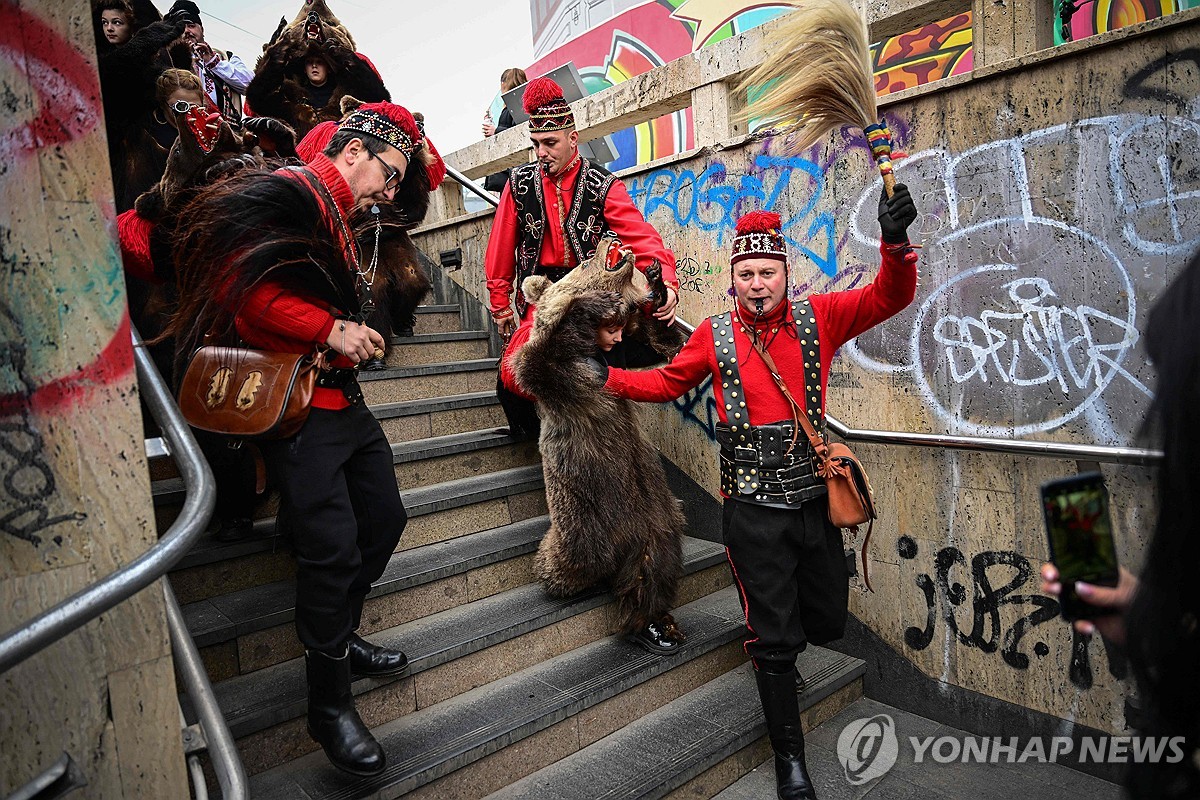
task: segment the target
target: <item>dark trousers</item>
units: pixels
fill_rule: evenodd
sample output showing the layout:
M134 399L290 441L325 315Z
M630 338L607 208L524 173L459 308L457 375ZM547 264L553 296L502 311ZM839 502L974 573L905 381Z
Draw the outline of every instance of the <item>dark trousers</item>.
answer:
M214 517L222 523L238 519L249 519L253 517L254 507L257 501L256 485L257 481L255 459L250 446L231 448L229 437L192 428L194 435L214 474L217 497Z
M820 496L792 510L725 499L723 513L723 535L734 578L745 612L749 635L745 643L745 651L757 661L790 662L811 643L823 644L843 637L847 614L849 575L841 533L827 519L827 500Z
M363 601L373 582L383 574L408 519L396 483L391 449L378 423L363 403L338 411L313 409L301 431L289 440L267 443L261 448L281 494L297 564L295 625L299 639L307 648L336 653L359 624Z

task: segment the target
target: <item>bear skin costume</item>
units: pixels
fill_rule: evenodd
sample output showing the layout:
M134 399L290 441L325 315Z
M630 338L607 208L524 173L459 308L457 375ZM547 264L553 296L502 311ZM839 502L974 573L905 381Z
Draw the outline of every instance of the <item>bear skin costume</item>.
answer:
M286 26L283 21L257 63L254 77L246 91L246 102L253 114L279 118L291 125L301 138L321 122L339 120L345 112L342 100L349 95L364 103L390 101L391 97L381 78L369 60L356 52L356 45L348 30L329 9L324 0L306 0L294 21ZM314 108L310 86L303 74L304 60L311 55L322 57L330 70L323 89L333 83L327 102Z
M540 446L551 523L535 557L535 571L550 596L566 597L598 584L607 584L618 599L620 632L630 634L658 621L678 632L670 615L682 569L681 537L686 523L678 500L671 494L658 454L641 433L630 402L604 392L594 364L597 325L633 311L626 329L668 357L677 353L683 342L679 332L637 312L648 300L648 287L629 250L618 251L616 239L606 238L592 257L555 284L544 276L528 277L521 288L536 310L528 340L511 358L512 373L523 391L538 398L541 420Z

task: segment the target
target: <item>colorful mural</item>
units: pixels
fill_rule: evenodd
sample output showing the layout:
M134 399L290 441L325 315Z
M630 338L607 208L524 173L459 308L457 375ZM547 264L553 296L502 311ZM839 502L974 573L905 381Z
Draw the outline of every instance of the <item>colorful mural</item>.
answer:
M1054 33L1055 45L1084 38L1097 34L1200 6L1200 0L1055 0L1054 5L1056 23Z
M793 2L755 2L751 0L653 0L624 10L543 54L526 70L532 76L540 75L573 60L589 92L596 92L620 83L691 52L744 32L793 10ZM971 14L967 13L925 25L914 31L884 41L872 47L878 93L884 94L968 71L972 68ZM608 165L612 169L622 169L682 152L695 147L691 108L613 134L619 157ZM531 0L531 10L545 29L563 8L550 9L545 0ZM499 113L498 99L492 117Z
M741 33L791 10L791 3L766 3L747 0L658 0L633 7L590 29L541 56L527 71L531 76L543 74L570 61L574 62L589 92L596 92L618 84L702 47ZM691 108L613 134L618 158L608 165L612 169L621 169L683 152L695 146Z
M970 71L973 67L972 13L968 11L924 26L911 32L887 39L871 46L871 56L875 79L876 92L880 96Z

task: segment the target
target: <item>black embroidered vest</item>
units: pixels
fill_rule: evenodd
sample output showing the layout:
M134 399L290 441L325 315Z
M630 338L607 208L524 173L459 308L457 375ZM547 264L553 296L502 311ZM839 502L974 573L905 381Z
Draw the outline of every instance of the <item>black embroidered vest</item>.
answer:
M727 423L718 426L717 435L720 446L721 488L726 497L772 506L792 507L825 493L825 486L814 473L811 447L802 429L796 433L791 420L757 426L751 426L746 392L742 384L734 332L737 325L730 311L710 318ZM824 411L820 399L820 341L810 300L791 303L804 376L803 401L807 415L815 430L824 432ZM797 439L793 453L784 452L794 433ZM801 394L799 386L788 386L797 399ZM751 348L744 357L756 358Z
M586 159L581 159L580 172L576 179L572 200L564 218L563 229L567 250L571 255L572 267L590 258L595 252L601 239L610 229L604 217L606 195L616 179L610 172ZM518 315L524 316L527 303L521 290L521 283L538 269L543 240L548 226L540 163L534 162L514 168L510 174L510 185L515 206L519 231L516 253L516 308ZM546 265L565 269L568 265Z

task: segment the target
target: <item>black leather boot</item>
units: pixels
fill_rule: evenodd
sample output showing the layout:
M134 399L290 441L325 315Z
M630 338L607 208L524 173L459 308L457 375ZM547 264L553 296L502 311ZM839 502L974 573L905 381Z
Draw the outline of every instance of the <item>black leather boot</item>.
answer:
M794 668L782 673L773 673L755 668L755 677L768 728L768 732L774 753L778 800L816 800L816 795L804 761L804 741L797 698L796 673Z
M399 675L408 669L408 660L405 653L368 642L355 633L351 633L348 642L349 657L352 674L363 676L377 677Z
M348 651L337 657L309 649L306 653L306 669L309 695L307 719L309 735L319 743L333 765L344 771L357 776L370 776L378 774L385 769L385 753L361 719L355 707L350 687L350 660Z

